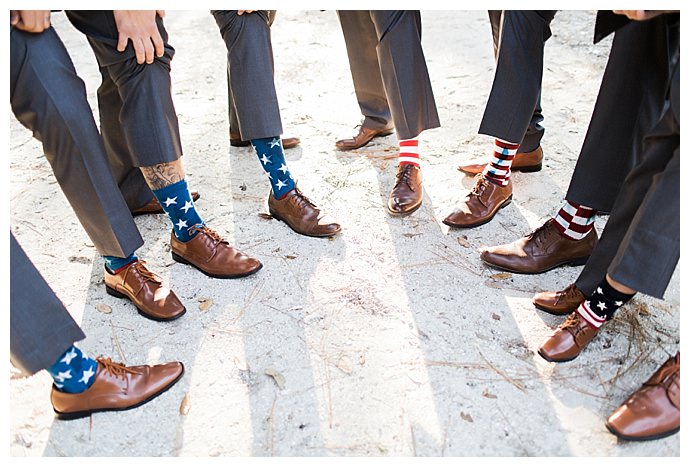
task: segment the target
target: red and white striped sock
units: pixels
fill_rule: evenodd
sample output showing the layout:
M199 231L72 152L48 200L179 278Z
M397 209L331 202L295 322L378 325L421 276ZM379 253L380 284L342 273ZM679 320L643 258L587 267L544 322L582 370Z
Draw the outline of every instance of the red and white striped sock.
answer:
M591 309L591 301L585 299L579 306L576 310L576 313L580 315L592 328L598 329L606 322L606 318L602 317L595 313Z
M564 237L571 240L581 240L593 229L596 212L596 210L576 203L572 203L567 200L554 218L556 227L560 234Z
M420 168L419 157L419 143L417 138L409 139L399 140L399 165L410 164Z
M520 143L514 143L506 142L495 138L495 143L493 156L489 164L488 163L483 172L485 177L497 185L504 186L508 184L510 177L512 163Z

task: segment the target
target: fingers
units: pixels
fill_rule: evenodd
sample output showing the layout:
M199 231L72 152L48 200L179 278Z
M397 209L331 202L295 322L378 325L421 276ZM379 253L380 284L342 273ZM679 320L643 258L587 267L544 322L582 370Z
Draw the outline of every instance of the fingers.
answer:
M165 10L156 10L156 13L159 17L164 18L165 16Z
M162 38L157 29L154 35L152 35L151 40L155 49L155 55L158 57L162 57L164 54L164 43Z
M128 35L124 33L120 33L118 37L117 49L119 52L123 52L126 48L129 37Z
M11 26L15 26L18 23L20 19L19 14L17 10L10 10L10 22Z
M240 16L244 14L245 13L249 14L254 12L256 10L237 10L237 14Z
M153 63L154 59L154 48L153 44L151 40L143 39L142 42L144 48L145 60L147 64L149 64Z

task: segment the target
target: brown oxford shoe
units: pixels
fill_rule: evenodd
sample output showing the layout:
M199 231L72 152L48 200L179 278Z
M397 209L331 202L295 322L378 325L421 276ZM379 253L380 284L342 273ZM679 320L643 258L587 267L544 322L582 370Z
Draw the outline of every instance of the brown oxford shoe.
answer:
M113 362L108 358L98 357L95 379L91 386L85 391L80 393L67 393L59 390L53 385L51 392L51 402L58 418L69 420L88 416L95 412L128 410L144 404L171 388L182 376L185 368L181 362L173 362L156 365L147 365L126 367L122 364Z
M370 142L373 138L386 136L392 134L394 130L393 128L378 130L371 129L360 125L358 134L351 138L343 139L336 141L336 148L340 150L350 150L357 149L364 146Z
M535 294L533 298L533 303L536 308L554 315L567 315L574 311L586 298L579 289L572 283L562 291L552 292L543 292Z
M313 202L300 192L298 188L294 188L280 199L276 199L271 191L268 198L268 210L272 217L285 223L294 231L303 235L315 237L329 237L335 235L341 231L341 226L330 217L322 213Z
M400 164L397 169L396 178L396 182L390 194L387 207L390 214L395 215L404 215L412 213L421 206L423 199L423 190L421 169L413 164Z
M202 224L197 224L188 229L189 234L197 233L194 237L186 242L181 242L171 231L171 244L172 256L175 261L193 266L208 276L221 279L245 277L258 271L263 267L261 262L244 254L237 250L212 229Z
M571 240L562 236L557 229L553 219L549 219L541 226L526 236L508 244L485 248L480 255L481 260L494 267L519 274L535 274L544 272L563 265L577 266L585 264L598 240L597 232L594 228L581 240Z
M456 209L455 211L444 219L443 223L452 227L457 227L468 228L480 226L488 222L494 217L498 210L508 205L512 199L512 183L511 179L505 187L501 186L489 181L484 175L480 173L475 178L475 185Z
M143 206L130 212L133 217L149 214L159 214L164 213L163 209L155 197ZM191 191L190 193L193 201L197 201L200 197L199 192L195 191Z
M542 170L543 152L541 146L533 151L525 153L517 152L514 158L511 167L511 172L534 172ZM475 175L483 172L485 167L489 162L485 159L481 159L483 160L471 161L467 164L459 165L458 170L470 175Z
M665 362L642 387L630 396L621 406L616 409L606 422L606 427L614 434L624 440L638 441L659 439L673 434L679 431L680 427L680 353Z
M246 140L242 140L239 134L230 131L230 142L231 146L236 147L244 147L248 146L252 143ZM301 142L300 138L296 137L285 137L281 139L283 149L290 149L298 146Z
M115 275L106 269L104 273L104 279L107 293L115 297L129 299L135 306L140 314L150 319L158 321L169 321L179 318L187 311L173 291L163 284L162 278L145 268L145 261L137 260L124 268Z
M598 329L593 327L577 313L573 312L568 316L566 320L556 331L556 332L543 343L538 352L541 357L550 362L566 362L575 359L589 342L597 335Z

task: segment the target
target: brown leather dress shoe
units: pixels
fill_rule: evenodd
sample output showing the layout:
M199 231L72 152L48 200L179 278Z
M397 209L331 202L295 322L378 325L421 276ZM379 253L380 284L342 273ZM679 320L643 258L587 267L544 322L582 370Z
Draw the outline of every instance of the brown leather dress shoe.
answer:
M594 228L581 240L571 240L564 237L558 232L553 219L549 219L541 226L526 236L508 244L485 248L479 256L482 260L493 267L520 274L535 274L544 272L563 265L577 266L585 264L598 240L597 232Z
M173 362L157 365L127 366L113 362L108 358L98 357L95 379L91 386L85 391L80 393L67 393L59 390L53 385L51 392L51 401L58 418L69 420L88 416L95 412L128 410L144 404L166 391L178 381L184 373L184 365L180 362Z
M242 140L239 134L230 131L230 142L231 146L236 147L245 147L250 145L252 143L250 141ZM283 149L290 149L298 146L301 142L300 138L296 137L285 137L281 139Z
M271 191L268 197L268 210L272 217L285 223L294 231L303 235L315 237L329 237L335 235L341 231L341 226L330 217L322 213L313 202L300 192L297 187L286 194L280 199L276 199Z
M572 283L562 291L552 292L543 292L535 294L533 298L533 303L536 308L554 315L567 315L574 311L586 298L579 289Z
M172 231L171 234L171 244L172 256L175 261L193 266L208 276L223 279L244 277L255 273L263 267L261 262L244 254L237 250L212 229L202 224L197 224L189 228L189 234L197 233L194 237L186 242L179 241Z
M396 182L390 194L388 202L388 213L395 215L404 215L412 213L421 206L423 199L423 190L421 169L413 164L400 164L397 169L396 178Z
M358 134L351 138L343 139L336 141L336 148L340 150L350 150L357 149L364 146L370 142L373 138L386 136L392 134L395 130L391 128L379 130L375 130L361 126L359 128Z
M149 214L159 214L164 213L163 209L155 197L143 206L130 212L133 217ZM193 201L197 201L200 197L199 192L195 191L191 191L190 193Z
M544 359L550 362L566 362L575 359L589 342L597 335L598 329L593 327L577 313L573 312L568 316L566 320L556 331L556 332L543 343L538 352Z
M616 409L606 422L606 427L614 434L624 440L638 441L659 439L673 434L679 431L680 427L680 354L678 353L662 365L643 386L630 396L621 406Z
M106 269L104 273L104 278L107 294L117 297L129 299L135 306L140 314L150 319L158 321L170 321L181 317L187 310L172 290L163 284L162 278L147 269L143 260L137 260L116 274L111 273Z
M484 175L480 173L475 178L475 185L456 209L455 211L444 219L443 223L452 227L457 227L468 228L480 226L488 222L494 217L498 210L510 204L512 197L512 183L511 179L505 187L501 186L489 181Z
M543 152L541 146L533 151L525 153L516 153L511 166L511 172L534 172L542 170ZM458 170L470 175L475 175L483 172L489 161L485 159L477 161L470 161L469 163L458 166Z

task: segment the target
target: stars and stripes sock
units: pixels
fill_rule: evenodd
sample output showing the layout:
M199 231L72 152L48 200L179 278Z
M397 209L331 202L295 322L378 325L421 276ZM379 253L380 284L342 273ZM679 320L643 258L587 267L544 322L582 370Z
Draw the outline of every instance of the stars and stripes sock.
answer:
M120 272L124 268L130 264L138 260L138 256L134 253L129 256L125 258L104 255L103 257L105 264L106 269L111 273L116 274Z
M566 201L554 218L556 227L560 234L564 237L571 240L581 240L593 229L595 217L597 210L566 200Z
M271 138L262 138L250 140L255 151L264 170L267 174L272 188L273 194L276 199L280 199L295 188L295 183L288 169L286 162L280 137L276 136Z
M507 186L510 179L511 169L512 163L520 143L510 143L499 139L495 139L494 151L490 162L483 171L484 176L490 181L500 186Z
M605 278L595 290L576 310L579 315L593 327L597 329L604 323L612 319L615 312L622 306L632 298L636 294L626 294L618 291L611 286Z
M202 219L195 208L186 180L182 180L157 190L153 190L153 193L163 209L169 217L173 225L173 231L177 239L183 242L189 241L196 235L196 231L192 236L188 231L191 227L198 224L205 225Z
M48 373L52 376L55 385L60 391L71 393L79 393L84 391L90 387L94 382L97 369L97 362L82 353L83 352L74 345L61 355L51 367L47 368Z
M420 168L419 147L419 143L417 138L412 139L405 139L399 140L399 154L398 161L399 165L410 164Z

